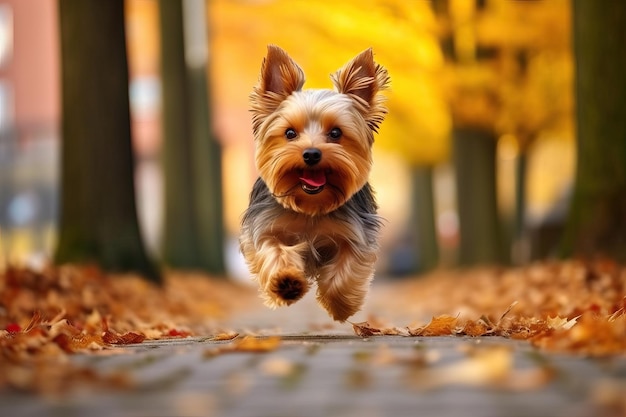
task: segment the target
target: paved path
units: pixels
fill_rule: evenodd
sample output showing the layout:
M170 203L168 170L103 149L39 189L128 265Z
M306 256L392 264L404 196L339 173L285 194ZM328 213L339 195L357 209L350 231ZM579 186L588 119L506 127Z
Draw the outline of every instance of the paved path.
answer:
M230 341L215 341L199 338L152 342L122 348L123 354L106 356L78 355L71 360L106 373L118 371L129 372L136 385L132 389L106 390L87 387L72 395L61 398L38 398L27 394L0 393L0 416L86 416L90 417L191 416L273 417L338 416L344 417L417 416L546 417L550 416L579 417L624 415L622 410L612 410L601 404L619 402L626 392L626 363L625 359L593 360L563 355L551 355L538 352L525 343L498 338L460 338L356 337L349 325L334 326L312 302L304 300L301 305L275 311L253 308L251 313L234 319L229 325L241 331L260 335L255 341L269 350L263 353L230 351L241 339Z

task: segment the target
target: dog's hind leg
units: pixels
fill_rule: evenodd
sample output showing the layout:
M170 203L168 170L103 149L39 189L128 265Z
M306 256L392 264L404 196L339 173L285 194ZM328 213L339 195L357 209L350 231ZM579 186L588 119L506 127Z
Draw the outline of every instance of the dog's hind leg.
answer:
M331 262L326 264L321 268L317 281L318 285L317 298L318 302L326 309L333 319L342 322L360 310L367 294L374 274L374 265L376 257L376 251L368 251L356 253L350 245L345 245L337 254Z

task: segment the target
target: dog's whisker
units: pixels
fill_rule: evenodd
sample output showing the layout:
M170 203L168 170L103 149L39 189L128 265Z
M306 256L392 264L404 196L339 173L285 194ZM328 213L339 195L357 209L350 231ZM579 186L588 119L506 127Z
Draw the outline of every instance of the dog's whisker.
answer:
M283 198L291 196L295 194L298 188L298 185L294 185L294 186L287 190L283 193L277 194L279 193L271 193L272 197L277 198Z

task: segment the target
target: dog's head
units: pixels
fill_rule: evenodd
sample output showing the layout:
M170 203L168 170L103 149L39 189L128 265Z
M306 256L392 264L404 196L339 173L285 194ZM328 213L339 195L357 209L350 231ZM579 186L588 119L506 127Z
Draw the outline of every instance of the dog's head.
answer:
M323 215L335 210L346 202L367 183L372 161L371 147L374 141L374 134L387 113L380 91L387 87L389 80L387 70L374 62L371 48L364 51L331 76L335 90L303 90L304 74L300 67L279 47L269 46L267 55L262 64L260 79L251 96L251 109L253 116L253 129L256 145L255 161L260 175L276 199L286 208L310 215Z

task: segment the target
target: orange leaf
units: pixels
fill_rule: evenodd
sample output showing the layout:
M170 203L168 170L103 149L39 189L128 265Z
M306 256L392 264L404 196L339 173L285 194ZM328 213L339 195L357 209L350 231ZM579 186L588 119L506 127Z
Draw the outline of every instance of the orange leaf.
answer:
M253 353L264 353L272 351L276 349L280 346L281 340L280 336L273 336L265 338L250 336L244 336L243 338L235 340L234 342L225 346L221 346L216 348L208 349L204 352L204 357L208 358L225 353L238 353L242 352Z
M461 332L459 333L469 336L475 337L484 335L488 332L488 328L482 320L475 321L473 320L468 320L465 324Z
M281 342L281 338L277 336L273 336L265 338L262 338L250 336L246 336L242 338L237 340L236 340L232 346L234 351L241 352L267 352L272 351L278 348Z
M144 341L146 337L142 334L131 332L121 335L116 334L110 331L105 331L102 337L103 341L108 344L121 345L133 344L140 343Z
M355 334L361 337L370 337L376 335L381 335L382 333L380 329L372 327L370 325L366 320L365 322L351 323L353 327Z
M430 323L425 326L421 328L418 328L410 332L412 336L439 336L452 335L456 326L458 318L446 315L441 315L443 316L433 317Z
M240 333L232 332L224 332L216 335L209 340L214 341L226 341L235 339L239 334Z

